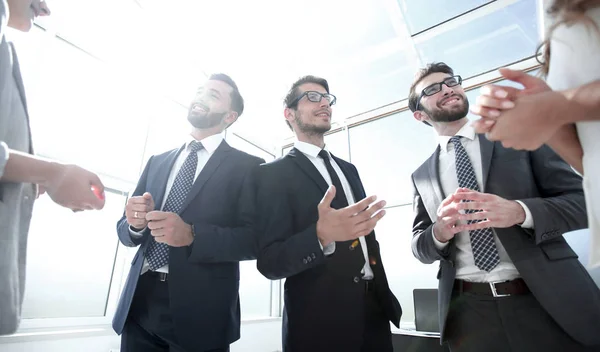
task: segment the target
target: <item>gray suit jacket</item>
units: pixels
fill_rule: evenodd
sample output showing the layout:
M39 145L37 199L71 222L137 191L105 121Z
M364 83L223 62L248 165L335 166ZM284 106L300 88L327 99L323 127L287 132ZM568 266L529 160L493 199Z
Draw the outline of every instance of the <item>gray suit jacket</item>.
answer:
M0 182L0 335L9 334L15 332L19 323L25 283L25 262L27 238L36 189L34 185L29 184ZM18 63L12 44L5 40L7 4L4 0L0 0L0 178L4 173L4 168L9 157L8 149L32 153L29 124L24 91Z
M573 339L585 345L600 345L600 291L562 236L564 232L587 227L586 212L581 178L549 148L545 146L533 152L519 151L504 148L501 144L488 141L484 136L480 135L484 190L488 193L495 194L506 199L523 201L532 212L535 228L530 230L515 226L507 228L493 228L517 269L540 304ZM442 341L445 341L444 328L456 272L454 267L456 246L453 241L442 251L438 251L433 242L432 229L436 219L436 211L445 196L442 191L438 170L440 149L439 145L433 155L412 174L414 192L414 215L412 247L414 256L424 263L440 262L438 298Z

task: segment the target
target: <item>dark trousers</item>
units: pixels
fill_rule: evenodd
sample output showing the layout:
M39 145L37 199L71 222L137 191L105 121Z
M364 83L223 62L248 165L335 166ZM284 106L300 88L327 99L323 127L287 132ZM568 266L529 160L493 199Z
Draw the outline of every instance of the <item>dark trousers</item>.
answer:
M532 294L517 295L496 298L489 296L454 292L452 298L446 323L446 336L451 352L549 352L561 352L600 351L600 347L586 347L573 340L567 333L563 331L538 302Z
M173 326L169 303L168 281L160 281L160 274L152 272L145 272L139 279L127 320L121 338L121 352L190 352L178 345ZM222 349L212 350L203 352L229 352L229 347Z
M375 294L374 288L368 290L365 299L365 329L363 335L363 344L361 347L361 352L392 352L393 350L392 339L390 327L390 323L383 310Z

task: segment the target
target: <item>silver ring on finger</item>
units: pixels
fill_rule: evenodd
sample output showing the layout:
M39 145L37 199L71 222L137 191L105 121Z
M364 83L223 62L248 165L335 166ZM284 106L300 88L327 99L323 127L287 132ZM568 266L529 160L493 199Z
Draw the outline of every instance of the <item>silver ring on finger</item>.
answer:
M138 218L138 213L136 210L134 213L134 218L138 219L136 218Z

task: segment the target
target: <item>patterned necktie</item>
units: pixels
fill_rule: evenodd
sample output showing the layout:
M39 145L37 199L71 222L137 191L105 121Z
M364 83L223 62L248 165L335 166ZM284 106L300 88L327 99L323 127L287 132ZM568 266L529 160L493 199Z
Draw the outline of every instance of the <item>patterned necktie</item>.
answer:
M172 186L162 211L169 212L178 213L192 187L194 181L198 160L198 156L197 152L204 148L200 142L192 141L188 147L190 152L178 173ZM146 253L146 257L151 270L155 271L168 263L168 244L156 242L153 237Z
M484 228L470 231L470 238L475 264L479 268L488 272L494 269L499 263L499 257L491 228ZM475 175L473 167L465 150L460 141L461 136L454 136L449 140L454 144L456 164L456 170L458 179L459 187L466 188L479 192L480 190ZM466 210L466 213L473 213L479 211L474 209L472 210ZM478 222L483 220L468 221L469 224Z

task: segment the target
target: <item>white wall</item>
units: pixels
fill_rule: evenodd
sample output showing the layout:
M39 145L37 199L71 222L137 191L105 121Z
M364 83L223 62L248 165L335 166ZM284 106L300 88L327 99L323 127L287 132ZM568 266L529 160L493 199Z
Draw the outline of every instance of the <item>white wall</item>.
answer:
M120 338L114 333L110 327L102 326L86 332L45 333L39 332L26 333L15 336L0 337L0 351L5 352L99 352L119 351L119 344ZM267 321L248 321L242 323L241 339L231 346L231 352L273 352L281 350L281 319L275 318Z

